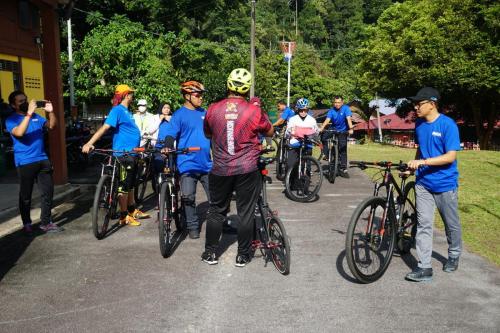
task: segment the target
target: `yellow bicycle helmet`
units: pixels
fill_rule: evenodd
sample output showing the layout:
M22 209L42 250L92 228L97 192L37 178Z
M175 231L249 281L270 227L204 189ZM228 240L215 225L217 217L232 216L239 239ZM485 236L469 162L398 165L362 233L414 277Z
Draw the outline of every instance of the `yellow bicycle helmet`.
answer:
M243 68L237 68L232 71L228 77L227 82L227 88L231 91L235 92L239 94L245 94L249 91L252 84L252 77L251 73L247 70Z

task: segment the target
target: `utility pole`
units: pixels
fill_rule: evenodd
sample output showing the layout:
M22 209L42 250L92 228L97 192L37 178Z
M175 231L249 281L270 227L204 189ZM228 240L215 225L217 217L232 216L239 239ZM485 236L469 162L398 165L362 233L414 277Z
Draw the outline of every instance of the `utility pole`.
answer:
M68 38L68 62L69 74L70 96L70 106L72 109L75 105L74 86L74 76L73 61L72 42L71 17L67 20Z
M377 118L378 128L380 143L384 142L383 141L382 129L381 128L380 117L379 106L378 95L376 92L375 98L376 102Z
M255 0L251 0L251 56L250 71L252 76L253 84L251 85L250 92L250 98L255 96L255 85L256 81L255 74L255 8L256 2Z

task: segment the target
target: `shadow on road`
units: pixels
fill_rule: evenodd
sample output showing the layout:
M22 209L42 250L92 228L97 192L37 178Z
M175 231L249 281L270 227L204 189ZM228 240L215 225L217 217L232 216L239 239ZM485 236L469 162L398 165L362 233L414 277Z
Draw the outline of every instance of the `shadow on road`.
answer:
M344 268L347 264L347 262L344 266L345 257L346 257L345 249L340 252L338 256L337 255L336 266L337 270L342 277L346 280L353 283L359 284L361 283L348 274Z
M22 229L0 238L0 282L4 278L7 273L14 267L19 259L34 240L35 238L45 234L38 227L38 225L34 225L33 232L31 235L26 235ZM52 220L60 226L63 226L77 219L89 211L92 201L91 199L84 195L70 201L78 203L73 207L75 208L59 213L53 213Z

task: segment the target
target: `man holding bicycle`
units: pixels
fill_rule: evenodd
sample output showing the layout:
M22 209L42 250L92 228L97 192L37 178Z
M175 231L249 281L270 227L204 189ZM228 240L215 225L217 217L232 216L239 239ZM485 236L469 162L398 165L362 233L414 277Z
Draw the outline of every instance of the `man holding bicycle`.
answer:
M211 139L214 164L209 176L211 201L207 221L207 226L205 250L201 257L203 261L211 265L217 264L216 251L218 247L225 218L229 209L232 193L236 190L236 204L240 222L238 226L238 252L235 265L241 268L251 261L250 251L254 225L254 214L256 205L261 188L261 176L259 172L257 163L260 155L260 145L258 136L259 132L267 136L272 136L274 131L268 118L262 110L257 106L247 102L246 98L252 84L252 75L245 69L239 68L232 71L227 80L228 97L210 106L207 113L204 124L205 135Z
M458 128L455 122L450 118L438 112L439 91L426 86L420 90L416 96L410 98L415 104L415 108L418 119L415 126L415 142L419 145L416 153L415 160L408 161L408 166L416 171L416 207L418 224L416 238L416 248L419 261L416 269L406 275L406 279L418 282L432 280L433 273L431 264L434 214L436 205L444 223L448 244L448 259L442 269L446 272L452 272L458 269L459 258L462 249L461 240L461 227L458 212L458 184L457 151L461 150Z
M294 111L288 107L284 101L279 101L277 105L278 109L278 111L282 113L276 122L271 125L274 127L279 127L285 124L289 119L295 115Z
M212 167L212 163L210 155L210 141L204 136L203 129L203 122L207 111L201 107L205 90L204 86L200 82L194 81L187 81L181 84L181 93L185 101L182 107L175 111L168 124L165 128L165 132L160 134L165 136L165 146L170 149L174 147L174 142L178 143L176 148L200 147L200 151L195 154L186 154L178 155L176 163L181 177L180 182L182 197L186 219L187 228L191 239L198 239L200 236L200 228L198 216L196 212L196 189L198 180L202 185L210 202L210 195L208 185L208 174ZM164 139L159 135L158 140Z
M94 145L110 128L114 129L112 149L118 151L130 151L140 146L141 135L139 130L129 109L134 97L134 89L124 84L116 86L113 101L113 107L110 112L104 123L91 138L82 148L82 153L89 153L95 148ZM124 156L123 153L115 152L114 155L119 157L120 163L120 177L118 191L119 195L120 213L119 223L123 225L138 226L142 224L137 219L150 217L136 208L134 197L134 184L136 176L136 164L135 157L128 155Z
M347 171L347 142L348 134L353 135L353 126L351 118L352 114L349 106L343 104L344 100L342 96L334 96L334 107L328 111L326 118L320 128L320 132L323 132L326 127L331 121L333 129L339 132L338 137L338 148L340 164L339 172L341 177L349 178L349 175ZM321 138L323 145L323 153L324 158L328 159L328 139L334 134L330 133L322 133Z

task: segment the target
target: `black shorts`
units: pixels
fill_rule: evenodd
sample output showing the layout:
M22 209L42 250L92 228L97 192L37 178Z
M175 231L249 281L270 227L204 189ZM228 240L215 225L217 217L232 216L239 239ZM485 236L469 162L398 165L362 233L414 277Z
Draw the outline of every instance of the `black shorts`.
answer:
M133 189L135 184L137 166L136 163L136 158L132 156L122 156L118 158L120 162L119 174L119 178L118 193L127 193Z

